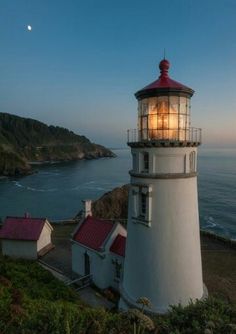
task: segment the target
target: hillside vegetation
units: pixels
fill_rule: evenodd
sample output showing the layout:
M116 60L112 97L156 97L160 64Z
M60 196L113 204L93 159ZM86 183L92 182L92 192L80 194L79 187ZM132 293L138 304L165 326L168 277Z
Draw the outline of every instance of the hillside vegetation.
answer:
M56 126L48 126L42 122L5 113L0 113L0 175L10 176L30 173L31 169L29 162L61 161L65 161L81 159L90 159L102 157L111 157L115 155L112 152L104 147L93 143L87 138L76 134L64 128Z
M178 306L170 309L170 312L164 316L156 316L151 319L149 319L135 310L125 313L109 312L102 309L94 309L87 306L80 301L78 294L74 291L55 279L51 274L39 266L37 262L18 260L12 260L8 258L0 257L0 334L39 334L43 333L52 334L123 334L141 333L176 334L182 333L185 334L211 334L215 333L230 334L236 333L236 309L235 304L216 299L211 298L205 301L200 301L185 308Z

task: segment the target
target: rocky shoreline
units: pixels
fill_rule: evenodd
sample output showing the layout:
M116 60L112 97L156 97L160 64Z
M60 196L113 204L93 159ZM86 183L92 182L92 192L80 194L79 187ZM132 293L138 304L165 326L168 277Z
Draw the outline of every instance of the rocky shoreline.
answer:
M32 174L32 166L48 163L56 163L81 160L99 159L105 157L116 157L113 152L103 146L93 143L84 136L78 135L67 129L56 126L49 126L36 120L24 118L17 116L4 113L0 113L0 176L9 177L22 176Z

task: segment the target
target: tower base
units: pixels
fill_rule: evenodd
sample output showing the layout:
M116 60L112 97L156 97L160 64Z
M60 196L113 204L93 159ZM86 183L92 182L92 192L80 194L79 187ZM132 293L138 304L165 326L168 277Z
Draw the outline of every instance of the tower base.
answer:
M120 293L121 295L119 303L119 310L122 311L127 311L131 308L139 309L141 310L142 309L142 305L138 304L137 303L134 299L130 298L121 285L120 288ZM153 315L156 314L164 314L168 312L169 311L169 307L156 307L153 305L152 304L150 308L145 308L145 313ZM203 294L201 298L195 300L194 302L198 300L205 300L208 296L208 291L206 286L203 282ZM187 304L185 305L181 305L183 306L187 306Z

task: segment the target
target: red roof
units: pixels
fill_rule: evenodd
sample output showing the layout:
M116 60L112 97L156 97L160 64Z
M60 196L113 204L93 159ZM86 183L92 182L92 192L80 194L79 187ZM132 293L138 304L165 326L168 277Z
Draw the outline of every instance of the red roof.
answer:
M95 250L99 251L104 243L104 242L110 233L114 225L112 222L100 219L95 218L91 216L88 216L83 222L76 233L75 234L73 238L76 241L86 246Z
M35 241L39 239L41 232L46 221L46 218L40 218L20 217L7 217L4 222L2 229L0 231L0 238L2 239L21 240L28 240Z
M125 257L125 249L126 241L126 237L119 234L118 234L110 248L110 251L121 256Z
M159 90L157 89L163 90L167 89L171 90L171 89L179 91L184 91L191 95L195 92L190 88L178 82L171 79L168 74L168 70L170 66L170 64L168 60L164 59L160 62L159 66L161 74L157 80L146 86L135 94L137 97L141 96L145 92L147 95L149 90Z
M170 88L181 89L189 89L188 87L178 82L173 80L167 76L168 77L164 77L160 76L158 79L147 86L143 88L144 90L149 89L166 88Z

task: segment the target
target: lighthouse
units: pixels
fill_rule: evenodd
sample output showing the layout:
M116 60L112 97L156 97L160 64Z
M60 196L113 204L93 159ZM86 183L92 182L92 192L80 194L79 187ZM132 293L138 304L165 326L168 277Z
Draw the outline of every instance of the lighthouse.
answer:
M202 299L206 292L203 286L200 243L198 201L197 178L197 148L201 143L201 129L191 127L190 101L194 91L190 88L170 78L168 73L170 65L168 60L164 59L159 64L160 74L158 79L135 94L138 101L138 129L128 131L128 144L131 148L132 158L131 183L129 196L128 231L123 280L120 287L121 297L119 305L120 309L139 308L136 300L140 297L147 297L151 303L151 313L165 313L171 305L181 304L186 306L191 300Z

